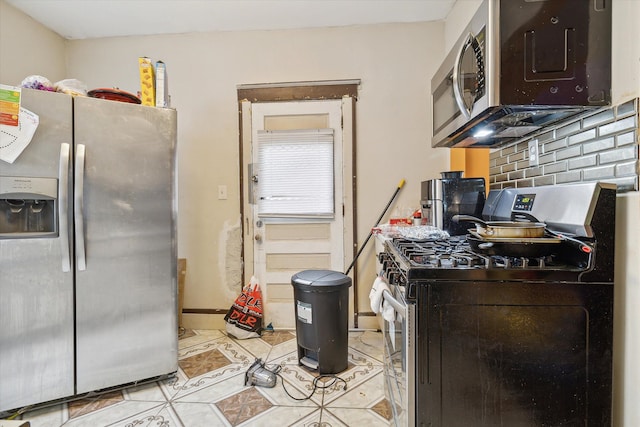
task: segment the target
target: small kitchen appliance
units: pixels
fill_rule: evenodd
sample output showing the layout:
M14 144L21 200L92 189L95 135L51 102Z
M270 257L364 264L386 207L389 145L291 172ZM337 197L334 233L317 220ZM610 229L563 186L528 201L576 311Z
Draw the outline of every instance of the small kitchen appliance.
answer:
M484 178L463 178L463 172L459 171L441 172L441 178L423 181L421 185L421 205L422 217L426 225L430 225L446 231L451 235L457 235L466 234L468 227L464 224L458 224L451 219L456 215L464 215L477 216L481 215L485 200L485 185Z
M277 372L278 374L280 366L272 371L266 368L264 362L260 359L256 359L245 374L245 380L244 385L265 387L268 388L272 388L276 385L277 379Z

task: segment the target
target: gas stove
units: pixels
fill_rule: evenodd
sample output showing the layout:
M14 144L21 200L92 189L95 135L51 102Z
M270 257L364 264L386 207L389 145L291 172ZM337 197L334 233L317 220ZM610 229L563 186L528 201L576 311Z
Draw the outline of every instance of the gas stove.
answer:
M415 241L402 238L394 238L390 241L388 250L405 261L410 268L440 269L485 269L496 268L509 269L514 268L518 269L571 268L566 263L558 262L555 254L533 257L524 257L500 255L490 255L474 252L465 236L453 236L443 240L433 240ZM560 248L567 249L560 245L558 248L560 253Z
M506 243L506 239L488 239L484 243L472 234L445 238L420 240L398 237L388 239L380 259L392 282L404 286L414 281L425 280L496 280L597 282L602 281L609 282L613 280L613 255L614 223L611 213L615 208L615 189L602 184L594 183L581 185L495 190L490 191L483 213L483 218L488 221L508 221L519 215L524 214L546 224L550 234L542 238L524 239ZM557 233L569 236L574 242L563 240ZM586 251L576 246L575 242L585 243ZM545 244L546 251L530 250ZM559 210L558 200L564 201Z
M435 268L471 268L484 265L486 258L472 252L465 238L457 236L453 236L445 240L432 240L416 241L403 238L395 238L391 241L391 245L399 256L403 257L412 267Z
M428 425L432 426L473 425L481 426L508 425L610 425L611 417L615 213L616 193L615 186L597 183L575 185L493 190L488 195L482 214L483 221L512 221L525 215L545 224L544 238L523 239L516 242L487 239L479 244L474 234L419 240L395 235L386 237L380 258L383 278L388 283L394 307L404 307L394 322L385 322L385 367L388 397L398 417L396 425Z

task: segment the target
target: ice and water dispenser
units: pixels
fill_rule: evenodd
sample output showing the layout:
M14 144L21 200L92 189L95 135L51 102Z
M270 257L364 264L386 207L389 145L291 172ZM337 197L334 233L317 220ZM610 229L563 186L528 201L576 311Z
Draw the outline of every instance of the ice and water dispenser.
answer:
M53 178L31 177L8 177L0 176L0 239L48 237L57 236L57 179Z

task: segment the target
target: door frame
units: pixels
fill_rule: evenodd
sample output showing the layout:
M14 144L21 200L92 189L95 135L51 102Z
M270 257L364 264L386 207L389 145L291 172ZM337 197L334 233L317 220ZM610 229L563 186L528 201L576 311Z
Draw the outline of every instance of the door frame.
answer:
M328 81L298 82L267 84L249 84L237 86L239 125L239 131L240 209L242 217L241 224L242 235L241 239L242 249L242 283L247 283L247 278L253 270L253 244L249 245L245 240L253 237L253 224L252 219L244 216L245 208L249 201L248 186L249 172L243 165L251 163L251 153L245 152L244 145L251 136L251 121L242 119L251 114L250 109L252 103L301 101L316 100L342 100L350 103L352 113L350 117L343 115L343 126L347 120L351 130L351 153L346 153L343 160L345 168L343 186L346 194L350 191L350 197L344 198L351 201L351 205L344 205L345 248L345 257L350 255L353 260L357 253L357 177L356 136L355 109L357 98L357 90L361 80L332 80ZM358 328L358 271L356 266L352 269L353 287L353 303L354 327ZM350 263L345 258L345 266ZM349 245L353 250L348 250ZM350 227L351 233L347 232Z

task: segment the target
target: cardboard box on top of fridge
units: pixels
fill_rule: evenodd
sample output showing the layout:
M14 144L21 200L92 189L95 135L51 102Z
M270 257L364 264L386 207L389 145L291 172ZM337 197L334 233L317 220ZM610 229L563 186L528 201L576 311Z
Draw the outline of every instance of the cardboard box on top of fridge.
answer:
M154 106L156 105L155 96L155 84L154 67L149 57L139 57L139 65L140 83L141 91L140 96L143 105Z
M168 91L168 79L166 67L165 63L162 61L156 61L155 69L156 83L155 85L156 89L156 101L155 106L161 108L169 108L170 106Z
M0 125L18 127L19 123L20 99L21 91L19 87L0 84Z

